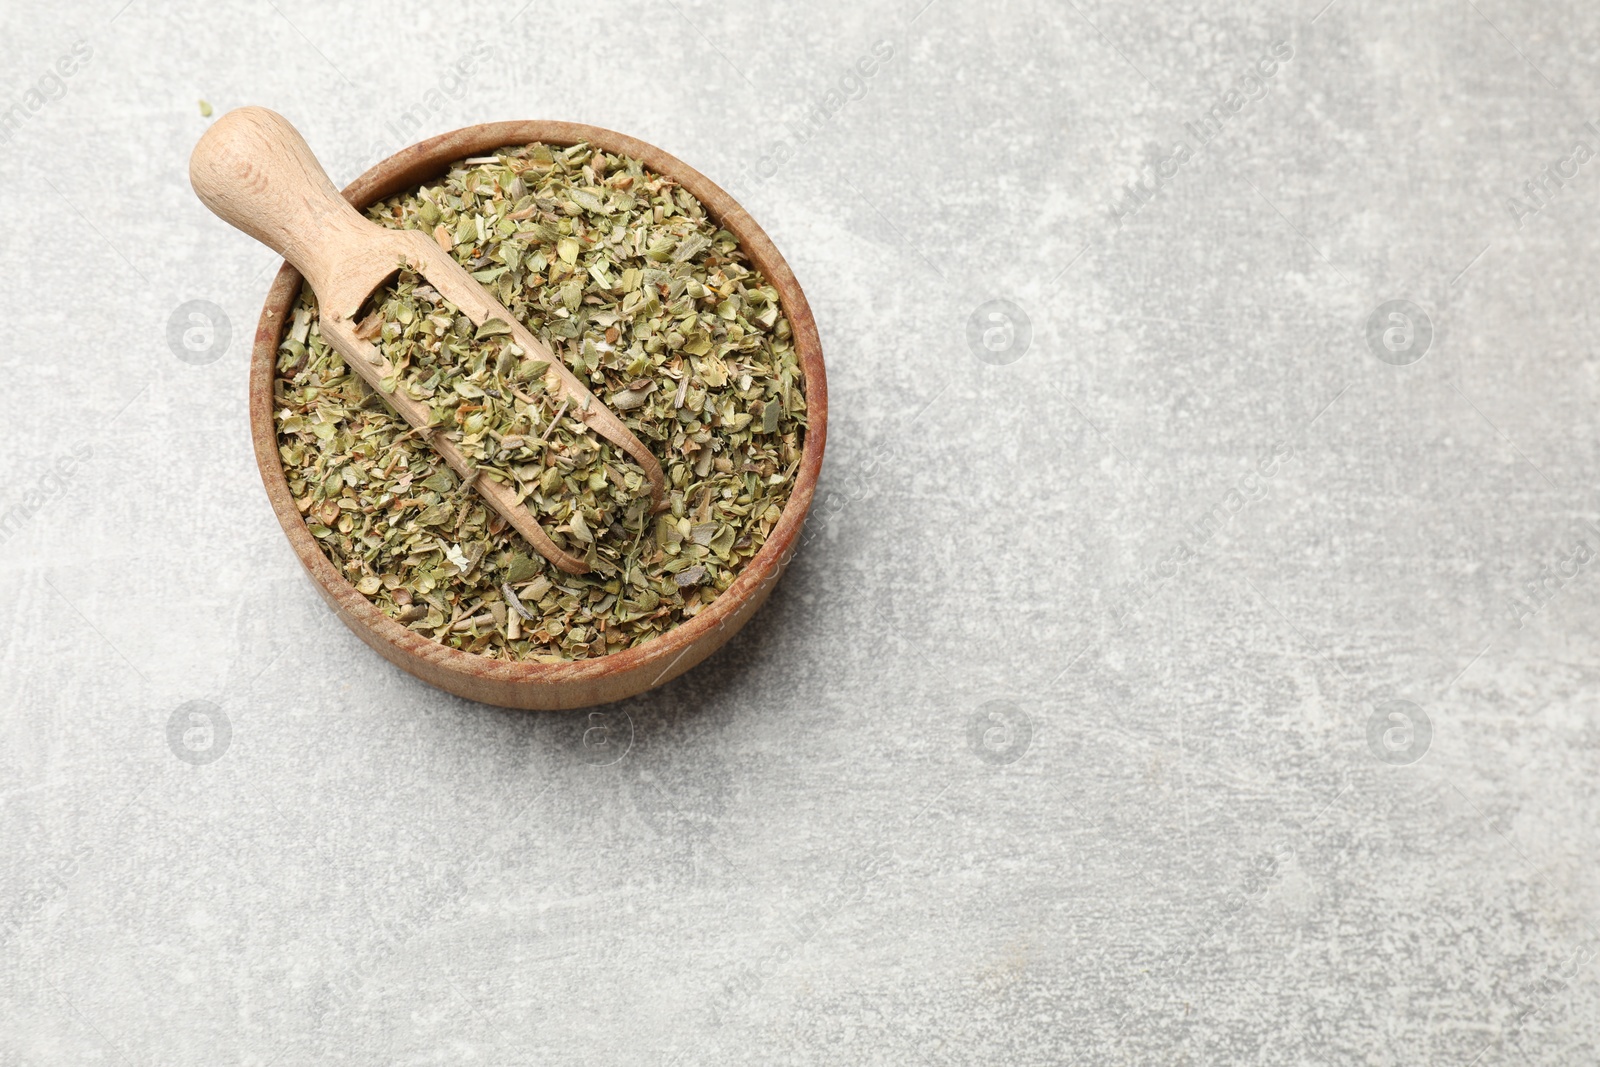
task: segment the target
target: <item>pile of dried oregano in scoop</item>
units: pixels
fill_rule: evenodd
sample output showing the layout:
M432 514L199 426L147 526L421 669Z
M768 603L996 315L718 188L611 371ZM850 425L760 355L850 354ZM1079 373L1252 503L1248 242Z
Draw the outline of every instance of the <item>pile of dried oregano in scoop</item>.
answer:
M512 342L499 322L478 328L419 277L405 272L375 295L360 328L400 371L392 385L431 405L435 425L489 476L513 487L558 545L590 561L590 573L570 576L544 561L357 376L318 335L315 295L304 286L279 353L274 406L281 454L291 491L314 536L344 575L388 616L450 647L501 659L560 660L601 655L646 641L705 608L762 546L790 493L804 441L807 404L790 328L774 290L688 192L630 159L592 149L532 144L457 163L439 183L375 204L367 215L386 226L427 231L561 358L661 461L668 478L670 510L653 515L644 472L603 437L586 432L542 385L544 367Z

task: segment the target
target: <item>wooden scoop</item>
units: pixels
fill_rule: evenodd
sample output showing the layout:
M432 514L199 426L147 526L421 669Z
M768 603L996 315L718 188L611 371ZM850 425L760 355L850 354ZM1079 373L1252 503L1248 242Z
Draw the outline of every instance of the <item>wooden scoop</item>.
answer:
M479 327L495 317L510 325L512 340L529 355L548 364L544 382L551 395L565 397L569 415L617 445L643 468L650 482L655 510L663 506L665 482L660 463L615 414L598 401L574 374L432 239L419 231L387 229L363 217L339 194L295 127L277 113L261 107L245 107L225 113L200 139L190 159L190 181L198 197L220 218L279 252L309 281L319 301L319 330L353 369L535 548L561 570L576 574L590 570L586 561L559 548L541 528L535 515L517 502L513 490L489 478L481 478L473 464L431 425L429 406L410 398L403 389L385 393L380 383L394 368L375 346L356 336L356 317L370 295L405 263Z

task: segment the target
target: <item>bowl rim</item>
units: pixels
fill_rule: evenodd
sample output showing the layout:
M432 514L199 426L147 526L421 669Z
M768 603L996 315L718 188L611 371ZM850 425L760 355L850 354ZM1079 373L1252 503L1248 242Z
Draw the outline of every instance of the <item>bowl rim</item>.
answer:
M639 692L672 678L678 663L719 635L714 644L681 668L686 670L733 634L751 613L739 610L754 598L764 599L799 545L799 534L814 497L825 449L827 416L826 374L817 326L798 280L769 237L733 197L698 170L654 145L606 128L554 120L521 120L476 124L428 138L374 164L342 191L345 198L361 211L374 202L443 175L451 163L498 148L536 142L561 146L585 141L610 152L628 155L691 192L719 225L735 235L749 260L777 290L790 326L807 393L807 429L796 480L777 523L756 555L743 566L733 583L697 615L637 646L595 657L551 663L491 659L431 641L388 617L354 588L323 551L292 498L282 463L272 411L278 346L303 277L290 264L283 263L267 293L253 343L249 375L250 418L257 463L272 507L299 559L338 614L401 657L424 661L434 670L502 685L557 686L591 683L663 667Z

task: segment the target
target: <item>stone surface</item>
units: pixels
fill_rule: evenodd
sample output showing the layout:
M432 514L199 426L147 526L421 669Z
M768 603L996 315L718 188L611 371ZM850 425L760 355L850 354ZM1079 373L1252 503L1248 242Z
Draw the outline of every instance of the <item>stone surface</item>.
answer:
M0 628L0 1063L1171 1064L1595 1064L1600 728L1596 411L1600 380L1590 296L1600 278L1599 8L1580 2L1107 3L722 5L707 2L462 5L10 3L0 156L8 302L3 565L12 606ZM206 213L185 181L203 96L217 108L266 104L296 121L338 182L419 137L491 118L567 117L660 143L730 188L769 230L807 288L825 341L835 416L811 541L760 616L720 656L659 692L589 714L517 714L451 699L388 667L331 618L300 573L263 498L247 442L247 345L275 257Z

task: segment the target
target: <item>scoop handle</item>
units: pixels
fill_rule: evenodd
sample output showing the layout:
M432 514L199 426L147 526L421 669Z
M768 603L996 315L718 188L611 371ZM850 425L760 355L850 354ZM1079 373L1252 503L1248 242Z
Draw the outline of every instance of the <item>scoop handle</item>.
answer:
M339 193L299 132L282 116L268 108L249 106L228 111L200 138L190 158L190 183L201 200L220 218L279 252L322 294L337 278L339 269L353 251L358 253L377 227L361 216Z

